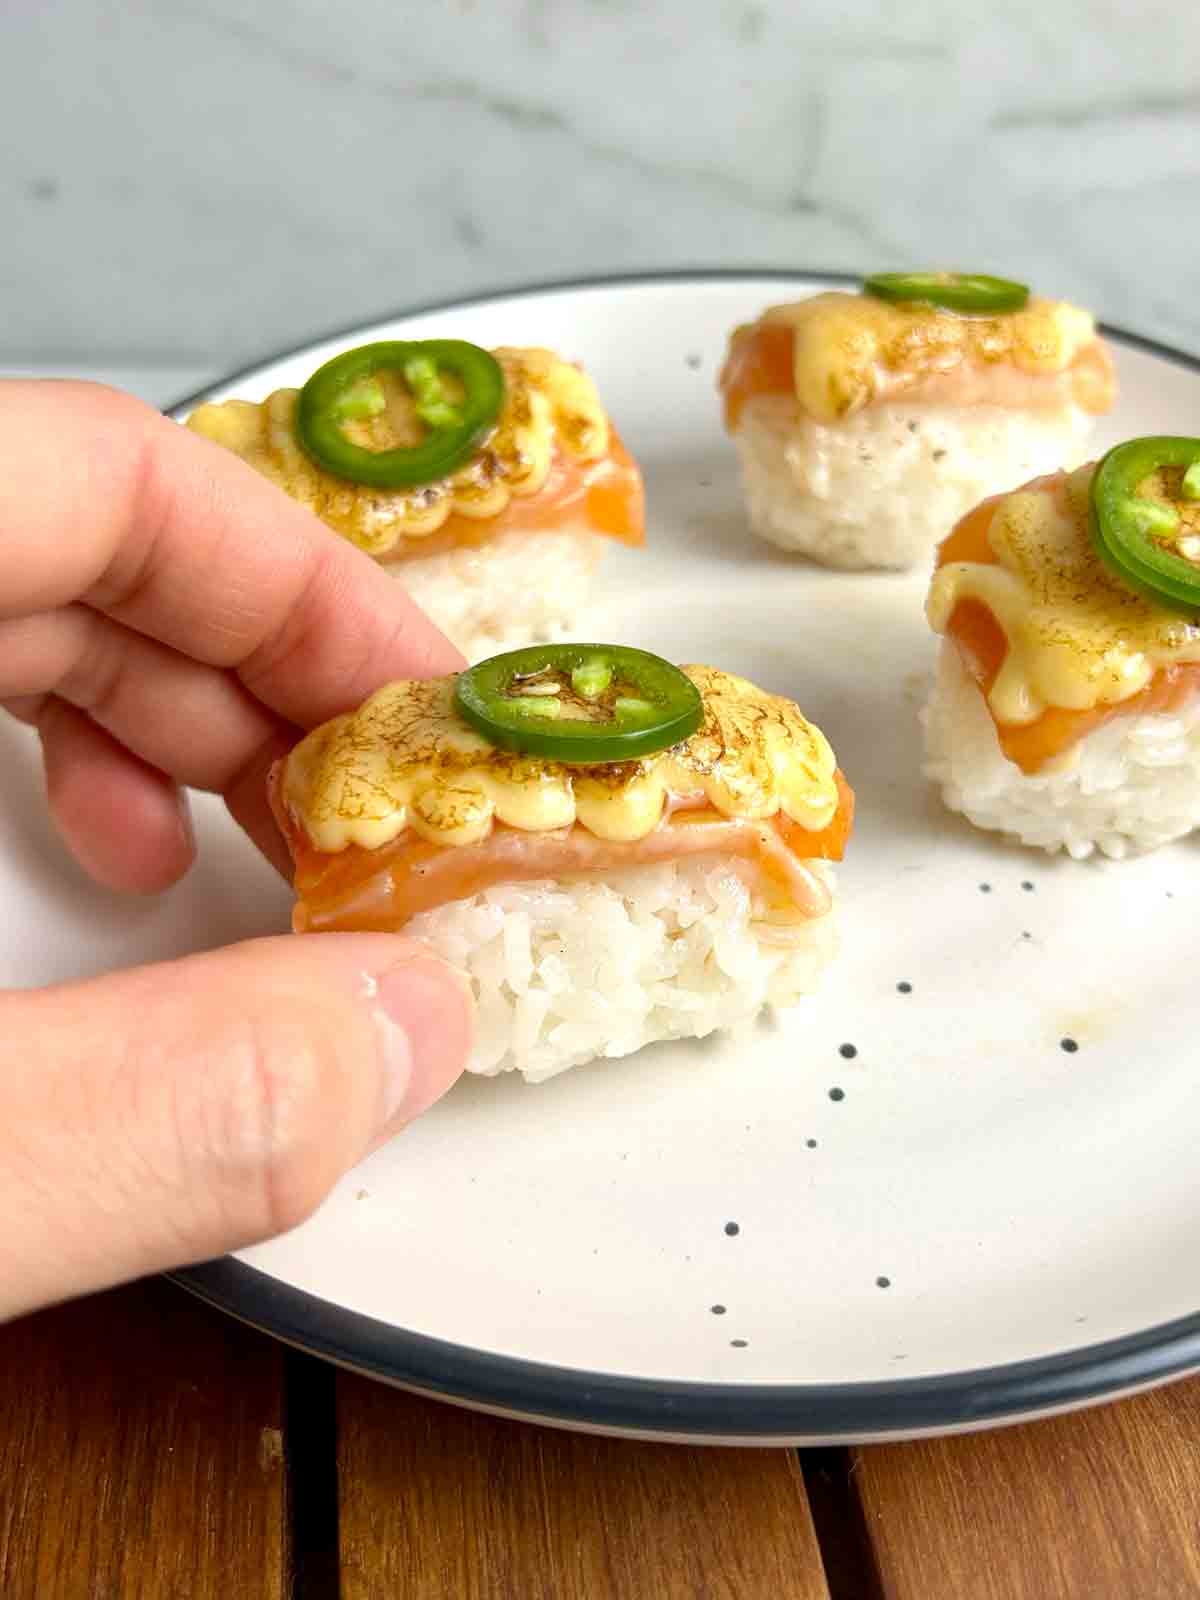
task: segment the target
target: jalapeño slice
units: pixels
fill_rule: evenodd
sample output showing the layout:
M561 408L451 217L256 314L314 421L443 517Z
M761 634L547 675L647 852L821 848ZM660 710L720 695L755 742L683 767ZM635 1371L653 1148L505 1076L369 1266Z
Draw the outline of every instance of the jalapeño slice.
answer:
M598 765L637 759L677 744L694 733L704 720L700 692L686 675L665 659L635 648L597 644L543 644L497 655L463 672L456 682L455 707L459 715L494 746L574 765Z
M467 460L497 421L506 391L503 372L490 352L459 339L420 341L383 341L358 347L335 357L313 373L301 391L296 411L296 436L305 453L319 466L339 478L371 487L390 489L419 486L447 476ZM382 392L374 381L376 373L387 370L399 373L413 397L415 413L430 431L416 445L377 451L353 443L343 431L343 424L351 418L375 415L382 407ZM448 401L440 381L443 373L457 378L464 392L460 400Z
M1195 617L1200 608L1200 507L1185 518L1200 490L1200 439L1176 436L1152 436L1124 442L1110 450L1099 462L1090 484L1089 523L1095 549L1112 571L1126 583L1175 610ZM1147 486L1158 492L1145 494Z
M919 303L964 314L991 315L1020 310L1028 302L1030 291L1028 286L1014 281L987 275L929 271L908 273L892 272L871 275L864 280L864 293L894 303Z

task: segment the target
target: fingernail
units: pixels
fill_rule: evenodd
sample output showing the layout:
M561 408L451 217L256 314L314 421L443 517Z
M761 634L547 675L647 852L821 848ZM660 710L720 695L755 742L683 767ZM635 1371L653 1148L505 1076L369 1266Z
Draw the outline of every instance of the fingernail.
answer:
M465 1066L471 1043L473 1002L467 981L451 968L433 958L418 957L399 964L377 976L374 997L384 1072L384 1088L377 1144L428 1108L453 1084Z

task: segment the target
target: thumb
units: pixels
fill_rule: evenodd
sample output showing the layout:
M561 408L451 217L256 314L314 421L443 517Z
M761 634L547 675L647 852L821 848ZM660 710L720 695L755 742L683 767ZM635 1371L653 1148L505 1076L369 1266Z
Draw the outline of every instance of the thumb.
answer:
M270 939L82 983L0 997L0 1318L136 1275L206 1258L286 1230L306 1218L347 1168L435 1101L461 1073L470 1047L471 1003L465 981L418 946L388 934L322 934L310 937Z

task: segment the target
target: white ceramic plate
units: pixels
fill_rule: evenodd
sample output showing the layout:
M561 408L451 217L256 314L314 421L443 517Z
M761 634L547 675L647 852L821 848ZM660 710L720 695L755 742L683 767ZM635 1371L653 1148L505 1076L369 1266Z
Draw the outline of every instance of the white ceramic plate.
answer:
M999 844L944 812L921 779L916 715L934 651L922 614L924 578L835 575L777 555L748 536L713 385L727 330L768 303L828 286L826 278L704 274L534 290L405 316L269 362L210 393L258 398L303 378L334 350L369 338L450 334L489 344L545 343L584 360L646 473L651 514L648 551L612 550L588 634L730 668L795 698L828 733L858 794L858 825L842 877L843 951L819 994L742 1045L685 1042L587 1066L534 1089L515 1079L465 1082L402 1138L350 1175L315 1218L285 1239L181 1276L192 1289L284 1338L391 1381L486 1408L607 1431L741 1441L825 1441L975 1426L1110 1396L1200 1366L1200 1086L1194 1058L1200 1001L1188 953L1198 874L1188 843L1136 862L1075 864ZM120 903L87 885L60 854L40 813L33 751L21 730L0 729L8 782L0 806L0 977L19 984L68 977L286 927L289 896L212 803L199 806L203 859L188 881L157 905ZM1185 357L1118 335L1121 405L1098 439L1187 429L1200 407L1200 367Z

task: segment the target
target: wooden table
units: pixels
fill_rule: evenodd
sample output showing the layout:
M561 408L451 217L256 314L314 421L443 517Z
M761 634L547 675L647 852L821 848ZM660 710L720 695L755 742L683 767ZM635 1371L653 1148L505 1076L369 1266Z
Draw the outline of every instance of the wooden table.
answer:
M1155 1600L1200 1594L1200 1379L1075 1416L959 1439L853 1449L732 1450L626 1443L501 1422L390 1390L289 1350L155 1280L0 1328L0 1596L10 1600L491 1600L596 1600L648 1596L677 1600L1002 1600Z

